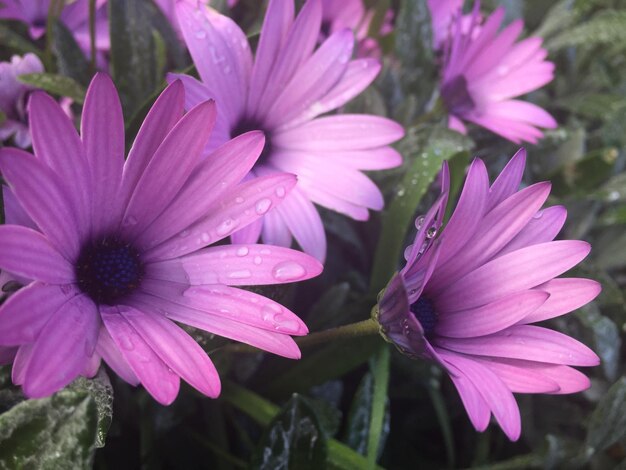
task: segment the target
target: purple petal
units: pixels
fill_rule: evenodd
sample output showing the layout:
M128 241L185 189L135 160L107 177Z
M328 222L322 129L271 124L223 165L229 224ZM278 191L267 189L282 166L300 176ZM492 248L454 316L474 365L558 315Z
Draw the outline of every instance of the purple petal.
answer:
M122 309L121 314L161 359L167 365L177 374L200 392L212 398L219 396L221 386L218 373L205 351L183 330L165 317L156 313L147 313L134 309Z
M34 346L24 379L23 388L26 395L32 398L46 397L67 385L83 372L89 359L93 355L97 340L100 323L96 306L89 298L83 295L76 295L54 313L40 334Z
M262 239L265 244L283 247L290 247L292 244L292 235L287 226L280 213L276 211L271 211L263 217Z
M72 185L67 185L48 167L32 155L18 150L5 148L0 151L0 169L21 205L46 235L52 244L70 260L77 256L79 248L79 235L87 229L76 218L76 212L66 188Z
M18 225L37 230L37 226L27 213L24 210L11 190L8 186L2 186L2 192L5 224L12 225Z
M602 288L598 282L589 279L571 278L558 278L536 287L540 290L550 294L548 301L536 310L521 319L518 323L525 324L542 321L559 316L577 309L585 305L598 296Z
M258 245L226 245L206 248L183 258L183 266L188 277L191 285L217 284L236 285L267 285L302 281L319 275L323 268L320 262L308 255L291 249L274 246Z
M379 116L351 114L344 114L319 118L292 129L274 133L272 139L272 144L287 149L315 152L332 150L334 151L367 149L384 146L403 138L404 130L398 123Z
M509 253L528 246L551 241L557 236L564 224L567 216L567 212L565 208L561 206L553 206L537 212L524 228L499 252L499 256Z
M296 183L296 179L293 175L283 174L277 174L272 176L257 178L241 184L229 192L228 197L224 197L215 204L206 217L186 228L182 235L176 235L167 241L148 251L145 256L146 260L172 259L195 251L204 246L209 245L228 236L238 229L256 220L266 214L272 207L280 202Z
M10 364L14 361L18 348L14 347L0 347L0 365L6 365Z
M0 268L27 278L55 284L65 284L74 282L75 278L74 268L48 241L45 237L38 232L21 226L5 225L0 227Z
M135 374L111 337L106 328L100 328L98 342L96 346L96 351L113 370L118 375L129 384L136 386L141 382Z
M57 102L45 93L36 91L29 98L29 121L35 155L56 172L62 182L72 182L63 186L69 198L74 204L78 215L77 226L82 227L88 226L90 216L92 187L90 183L90 170L84 152L83 145L73 124Z
M260 218L243 228L235 232L231 236L231 244L253 244L257 243L261 235L263 224L263 218Z
M179 81L174 81L159 96L145 118L131 148L123 170L123 175L121 191L121 204L126 206L138 182L159 147L167 135L182 116L185 93L183 86Z
M34 344L26 344L19 347L16 354L13 364L12 373L12 382L16 385L23 385L25 379L26 373L32 354L34 348Z
M297 359L301 357L298 347L291 336L277 332L265 330L222 317L218 317L202 311L184 306L162 298L157 298L147 294L140 294L134 300L135 304L165 311L169 319L221 336L245 343L263 350L288 358Z
M110 225L114 222L120 222L116 218L120 216L117 195L120 186L125 153L124 124L120 99L116 89L110 77L103 73L97 73L92 80L86 94L81 123L81 134L86 156L91 172L91 184L90 188L93 231L100 234L102 230L110 229Z
M213 101L207 101L190 110L173 128L159 147L137 183L135 190L131 197L122 223L123 231L129 236L138 236L164 210L185 183L196 167L201 151L208 140L216 117L215 110L215 105Z
M482 358L474 355L473 360L485 366L494 372L513 393L554 393L559 391L560 387L558 383L542 373L544 364L528 361L512 359L498 358ZM565 366L550 366L553 367L567 367Z
M473 338L454 339L439 337L436 340L437 345L444 348L462 353L482 356L501 357L556 364L580 366L597 366L600 362L598 356L586 346L572 338L559 332L539 327L527 325L517 325L492 335Z
M396 150L390 147L382 147L374 149L355 151L325 152L324 155L330 160L340 162L344 165L355 169L366 170L379 170L393 168L402 165L402 155Z
M51 285L35 282L24 287L7 299L0 309L0 344L10 346L18 346L22 344L34 342L52 315L63 305L74 296L79 295L78 291L67 286Z
M498 332L516 323L542 306L550 296L547 292L536 290L529 290L510 295L485 305L471 309L443 314L439 316L435 330L439 335L456 338L476 337Z
M508 438L512 441L519 439L521 432L521 419L518 406L512 393L500 379L491 370L472 360L461 356L452 354L442 351L438 351L445 362L454 366L457 373L472 382L488 405L491 411Z
M196 168L188 181L165 211L152 223L148 230L140 235L137 242L145 250L153 247L184 230L203 216L210 212L211 207L240 182L253 166L262 151L265 140L262 132L256 131L244 134L229 141L220 147Z
M519 189L523 176L526 160L526 149L520 148L507 164L503 170L494 182L489 191L489 198L486 210L487 212L515 193Z
M135 310L128 306L117 306L113 307L101 308L100 313L105 326L113 341L135 375L155 400L164 405L172 404L178 393L181 379L159 358L155 352L131 325L122 313Z
M269 331L298 336L307 334L308 330L303 321L293 313L279 304L263 296L244 290L218 284L181 289L180 285L164 281L151 281L145 280L141 290L156 297L163 298L171 302L200 311L212 316L219 317Z
M540 244L518 250L495 259L480 267L454 283L437 296L436 302L440 311L451 311L462 310L482 305L510 294L534 287L546 282L570 269L581 261L591 251L588 243L582 241L564 240Z
M558 383L560 389L558 391L550 393L559 395L564 394L577 393L589 389L591 385L589 378L577 370L567 366L557 365L548 365L541 369L542 373L554 380Z

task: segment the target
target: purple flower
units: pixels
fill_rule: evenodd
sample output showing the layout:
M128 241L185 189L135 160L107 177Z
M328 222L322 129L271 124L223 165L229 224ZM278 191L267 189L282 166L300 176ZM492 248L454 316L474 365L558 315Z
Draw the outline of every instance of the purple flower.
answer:
M27 53L22 57L16 55L12 57L10 62L0 62L0 110L4 115L4 120L0 120L0 142L13 137L14 144L22 148L27 148L32 144L28 128L26 108L27 98L32 88L18 80L17 76L33 73L40 73L44 71L43 65L37 56L31 53Z
M97 74L88 89L82 116L80 137L57 103L42 91L33 93L30 100L30 123L35 155L11 148L0 149L0 169L14 197L4 201L24 223L0 226L0 268L32 280L0 306L0 346L19 346L13 367L13 379L31 397L44 397L61 388L80 375L93 376L102 358L121 378L134 385L141 383L156 400L166 405L176 398L181 378L206 395L218 396L221 382L211 360L198 345L175 321L291 358L301 356L291 336L307 334L307 328L299 318L284 307L260 295L230 286L274 284L307 279L321 273L321 264L310 256L290 249L260 245L224 245L205 248L258 218L280 201L295 184L294 175L276 174L240 184L260 154L264 141L261 132L250 132L226 143L201 163L200 156L217 118L213 101L202 102L183 116L184 88L177 80L162 93L147 116L125 161L124 123L118 95L109 76Z
M0 18L17 20L28 24L30 36L34 39L38 39L45 33L50 5L50 0L3 0L4 7L0 9ZM91 56L89 25L89 0L77 0L63 7L60 16L60 20L72 33L75 40L87 57ZM109 28L108 24L106 0L96 0L96 35L95 39L97 55L96 59L99 67L104 69L106 65L106 55L110 49Z
M550 184L544 181L518 191L525 164L525 151L520 150L490 187L486 166L477 158L471 166L457 206L443 232L439 234L448 195L448 170L444 165L442 194L427 214L416 221L418 230L414 243L405 250L406 265L389 283L379 302L378 319L383 335L408 355L433 360L445 369L456 386L472 423L478 431L485 430L492 413L511 441L519 438L521 428L519 411L512 392L563 394L578 392L589 387L588 377L569 366L596 366L600 360L589 348L564 334L531 324L565 314L586 304L598 295L601 289L598 283L589 279L557 278L580 262L591 250L586 242L573 240L553 241L565 222L566 210L561 206L542 208L550 192Z
M427 3L431 17L433 41L433 48L438 51L442 49L450 36L450 30L455 16L461 11L464 0L427 0ZM467 20L472 15L463 15L463 26L470 27Z
M356 41L356 56L362 58L367 57L380 58L381 51L377 41L373 38L369 37L369 31L371 23L374 17L375 11L367 9L362 0L344 0L339 2L335 0L322 0L322 23L320 35L320 40L323 41L332 34L345 28L349 28L354 32ZM383 35L389 34L392 30L393 10L389 9L386 14L378 34Z
M553 80L554 64L546 61L547 51L541 47L542 39L534 36L515 43L523 28L523 21L515 20L503 30L498 32L504 16L504 8L498 8L481 26L478 1L471 14L469 28L459 9L451 28L450 38L443 51L443 70L440 88L441 96L449 114L449 127L466 134L465 121L472 122L516 143L524 141L535 143L544 135L539 128L556 128L557 124L553 117L540 107L528 102L514 99L519 96L537 89Z
M351 60L354 38L351 29L343 29L334 33L316 49L322 20L322 9L320 0L307 0L295 20L293 0L270 0L254 60L245 35L233 21L209 8L194 8L187 2L177 3L178 15L186 42L202 81L183 75L171 75L170 80L180 78L186 87L188 108L209 97L215 99L220 112L208 151L231 138L253 129L262 130L266 137L265 147L249 178L285 171L298 175L298 185L281 206L269 212L262 220L237 233L234 238L237 242L257 240L261 233L265 242L289 247L293 236L304 251L323 261L326 251L326 238L321 220L313 202L360 220L368 220L368 209L379 210L383 207L383 198L378 188L362 171L391 168L400 164L401 156L388 145L402 137L403 129L397 123L378 116L351 114L317 117L341 106L365 89L375 78L380 69L380 63L372 58Z

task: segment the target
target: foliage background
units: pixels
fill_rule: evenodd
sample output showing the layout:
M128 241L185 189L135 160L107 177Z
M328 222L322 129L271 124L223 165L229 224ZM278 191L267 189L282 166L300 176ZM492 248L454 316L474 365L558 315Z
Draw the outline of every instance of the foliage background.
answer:
M575 273L602 281L604 291L596 301L568 316L550 321L550 326L582 340L602 357L602 366L590 370L592 389L572 396L518 395L524 429L520 441L511 444L494 424L482 435L473 430L452 384L437 367L405 358L377 337L366 337L304 348L302 361L293 362L268 355L236 352L223 347L227 341L195 331L194 335L215 361L225 384L220 400L209 400L185 385L173 406L161 407L141 389L134 389L103 368L94 380L81 379L49 399L27 401L11 383L9 367L0 370L0 468L214 468L219 470L234 468L363 468L374 463L386 468L485 468L498 469L561 468L626 469L626 380L623 375L626 276L626 0L490 0L481 5L486 12L503 3L509 21L522 16L526 22L525 33L541 35L557 68L554 82L528 97L552 113L561 125L536 146L527 146L529 157L525 183L549 179L554 183L550 204L565 204L570 216L561 237L590 240L594 251ZM396 31L382 40L385 67L376 83L346 109L387 115L406 125L407 137L398 144L406 160L402 168L373 175L384 190L389 206L365 224L326 211L322 212L329 239L328 261L323 276L303 284L262 290L264 294L286 303L316 331L367 318L378 291L388 279L385 268L386 250L401 243L412 218L432 202L430 187L444 158L452 164L453 190L458 189L471 154L485 159L493 177L518 147L476 127L467 138L446 129L443 117L431 111L437 96L437 63L431 51L429 18L424 0L368 1L378 9L377 22L389 5L396 11ZM186 53L160 11L148 0L109 0L111 35L111 73L122 96L127 130L127 142L131 142L145 113L164 85L165 70L194 70ZM0 21L0 59L33 51L45 62L47 73L24 78L56 95L73 97L77 113L93 70L66 29L52 17L53 33L33 44L22 24ZM231 13L255 44L262 19L261 1L243 0ZM213 6L228 11L219 1Z

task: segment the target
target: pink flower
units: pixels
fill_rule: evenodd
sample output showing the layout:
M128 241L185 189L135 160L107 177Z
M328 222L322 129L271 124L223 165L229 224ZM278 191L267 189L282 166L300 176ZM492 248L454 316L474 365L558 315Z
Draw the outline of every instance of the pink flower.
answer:
M254 59L251 53L246 36L233 21L209 8L194 8L187 2L177 3L177 11L186 42L202 81L186 76L171 75L170 80L181 78L187 91L186 109L205 99L214 98L220 111L207 151L248 130L262 130L266 137L265 147L249 178L285 171L298 175L298 185L281 206L271 211L261 220L235 235L234 240L249 242L256 241L261 233L266 243L290 247L293 236L304 251L323 261L326 251L326 238L321 220L313 202L360 220L369 219L368 209L379 210L383 207L383 198L378 188L362 171L391 168L400 164L401 156L388 145L402 137L403 129L397 123L378 116L351 114L317 117L343 105L366 88L380 71L380 63L372 58L351 60L354 40L352 30L343 29L334 33L316 49L322 20L322 6L319 0L307 0L295 20L293 0L270 0Z
M433 38L433 48L438 51L443 49L450 36L450 31L453 20L461 11L463 6L464 0L427 0L427 4L430 12ZM465 14L463 24L467 24L467 19L472 16Z
M443 232L439 236L448 195L448 169L444 166L441 196L425 216L415 221L418 230L414 243L405 251L406 265L389 283L379 303L378 319L382 333L402 351L410 355L435 361L448 372L459 393L471 421L477 430L484 431L492 413L510 440L519 439L521 428L519 410L512 393L537 393L564 394L578 392L589 387L588 377L569 366L596 366L600 360L588 347L561 333L531 324L562 315L585 305L597 296L601 289L597 282L587 279L557 277L578 264L591 250L586 242L573 240L553 241L565 222L566 210L559 205L541 209L550 192L550 184L546 182L535 184L518 191L525 164L525 151L520 150L490 187L486 166L477 158L471 166L458 204Z
M295 359L301 355L291 336L307 334L307 328L295 314L269 299L235 286L273 284L307 279L321 273L321 264L306 254L284 248L261 245L223 245L205 248L258 218L283 198L295 184L295 176L279 173L239 184L259 157L264 141L261 132L250 132L222 145L207 160L199 161L216 119L214 102L202 102L183 116L184 92L181 82L175 81L159 97L146 118L125 161L124 125L119 97L109 76L96 74L87 92L79 135L58 104L42 91L33 93L30 100L30 123L35 155L11 148L0 149L0 169L11 190L5 193L5 207L15 212L11 219L23 223L0 226L0 268L32 280L0 306L0 347L19 347L13 366L13 381L30 397L44 397L67 385L79 375L93 376L102 359L129 384L142 384L159 403L168 404L176 398L181 378L211 398L220 393L220 379L209 357L176 321Z
M28 127L26 108L27 97L33 88L19 81L18 76L27 74L44 72L43 65L37 56L31 53L27 53L22 57L16 55L12 57L10 62L0 62L0 110L4 115L4 120L0 122L0 142L13 137L14 144L22 148L27 148L32 144Z
M546 61L547 51L541 47L542 39L535 36L515 43L523 28L522 20L514 21L499 33L505 10L499 7L481 26L479 22L479 2L472 11L469 29L464 24L460 11L451 27L451 36L444 49L444 60L440 92L449 114L449 127L466 134L465 121L472 122L516 143L524 141L535 143L544 135L539 128L556 128L557 124L553 117L540 107L528 102L514 99L519 96L537 89L553 80L554 64Z
M17 20L28 24L30 36L34 39L39 39L45 32L50 5L50 0L3 0L4 7L0 9L0 18ZM87 57L91 56L89 25L89 0L77 0L66 5L60 15L60 19L63 23L72 33L75 40ZM106 55L110 49L109 28L107 16L107 9L106 0L96 0L96 35L95 39L97 55L96 60L100 68L106 68Z
M320 40L323 41L332 34L345 28L349 28L354 32L356 41L356 56L361 58L366 57L380 58L381 54L380 48L377 42L374 38L369 37L369 31L371 23L374 17L374 10L368 10L362 0L345 0L341 1L331 0L322 0L322 23L320 35ZM383 35L389 34L392 30L393 10L389 9L385 15L385 19L379 33Z

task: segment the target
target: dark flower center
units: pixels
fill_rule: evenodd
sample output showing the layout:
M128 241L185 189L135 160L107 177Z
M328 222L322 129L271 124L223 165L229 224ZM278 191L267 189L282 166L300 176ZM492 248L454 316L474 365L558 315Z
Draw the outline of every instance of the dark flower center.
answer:
M271 133L262 127L256 120L247 118L242 118L233 129L231 133L231 138L235 137L250 131L259 130L263 132L265 136L265 144L261 153L256 163L256 165L267 163L268 159L271 154Z
M476 106L467 88L467 82L464 76L460 75L454 78L443 86L441 90L441 94L444 102L449 112L462 114L471 111Z
M130 244L115 238L106 238L84 246L77 261L75 268L79 286L82 291L91 297L93 301L100 304L113 305L120 299L134 291L140 284L144 273L144 269L138 251Z
M437 314L432 303L429 299L422 296L410 306L410 310L414 315L421 325L426 335L432 333L437 323Z

